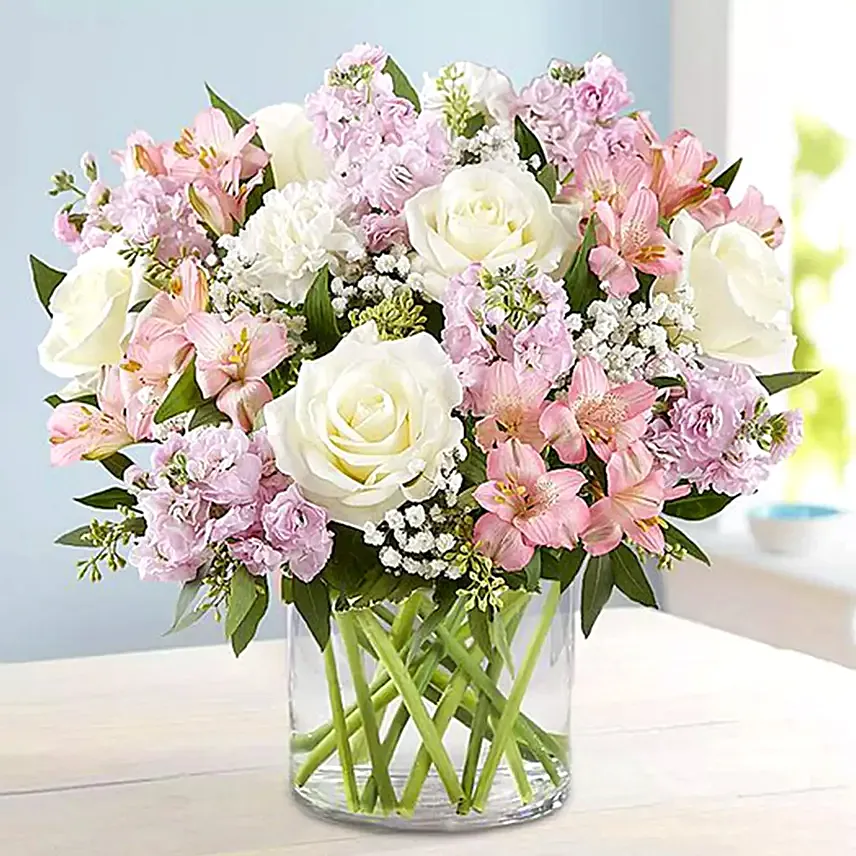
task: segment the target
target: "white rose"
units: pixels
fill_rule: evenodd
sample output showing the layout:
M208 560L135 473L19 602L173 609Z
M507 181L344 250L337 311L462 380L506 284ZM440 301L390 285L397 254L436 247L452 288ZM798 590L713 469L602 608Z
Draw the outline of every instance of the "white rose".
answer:
M351 331L329 355L302 363L296 386L264 407L264 419L279 469L292 477L309 500L327 509L332 520L359 528L370 522L378 522L385 512L409 501L423 501L435 491L434 480L440 464L463 439L463 425L451 412L462 400L462 389L448 357L430 334L423 333L398 341L380 341L374 321Z
M364 249L353 230L340 218L340 207L329 195L329 190L323 182L310 181L303 183L290 183L280 190L269 191L263 198L263 204L249 219L238 236L221 238L220 243L228 249L223 265L227 273L237 280L236 285L269 293L283 302L296 306L303 302L317 272L326 264L335 264L340 257L352 262L364 255Z
M142 299L152 295L153 289L144 282L140 265L130 266L118 251L124 244L114 238L107 246L91 249L80 256L74 268L68 272L54 292L49 303L52 320L50 329L38 348L41 365L48 371L60 377L71 378L90 373L104 365L118 364L123 357L129 309Z
M450 111L457 114L483 112L490 123L510 127L513 120L513 112L517 100L511 81L497 69L461 60L443 68L435 79L425 74L420 99L424 113L446 119Z
M787 282L771 248L753 231L737 223L727 223L708 231L685 210L676 215L671 228L671 236L683 253L683 269L678 276L657 281L655 292L689 289L697 328L690 334L708 355L761 368L769 368L771 359L777 360L779 368L789 360L795 345L791 324L792 298Z
M556 269L573 240L563 220L565 213L557 214L559 206L552 204L547 194L531 173L504 162L492 161L460 167L448 174L441 184L422 190L405 203L404 209L410 241L420 260L418 267L425 278L425 289L430 296L440 300L450 277L461 272L474 262L481 262L493 269L520 259L530 262L546 273Z
M251 117L256 124L264 148L271 156L271 162L276 187L281 188L291 182L303 182L309 180L325 180L329 173L323 154L313 143L313 127L301 106L296 104L284 103L262 108Z

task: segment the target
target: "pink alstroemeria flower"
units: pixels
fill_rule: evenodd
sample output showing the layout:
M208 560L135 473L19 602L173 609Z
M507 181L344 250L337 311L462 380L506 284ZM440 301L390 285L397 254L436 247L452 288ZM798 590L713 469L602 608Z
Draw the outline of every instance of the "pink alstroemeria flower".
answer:
M625 536L651 553L662 554L664 550L664 537L659 516L662 512L665 497L664 472L654 467L654 456L640 441L613 455L606 464L608 495L595 502L591 507L589 525L582 534L585 549L592 555L603 555L614 550Z
M646 186L650 183L651 167L638 157L630 156L607 158L593 150L587 149L581 153L576 162L573 182L562 193L582 202L585 211L591 211L598 202L604 201L609 203L615 213L620 214L624 211L631 195L641 186Z
M128 429L124 414L125 404L118 379L118 370L114 368L107 372L97 393L98 407L78 402L70 402L59 404L52 413L47 422L50 445L50 463L55 466L63 466L82 460L98 460L108 457L120 449L135 442L135 438Z
M255 416L266 403L272 400L272 392L262 377L275 367L291 352L284 326L271 321L263 321L246 312L227 322L211 314L197 313L190 316L185 324L185 331L196 350L196 379L205 398L217 395L216 406L231 419L234 424L248 431L252 428Z
M583 462L587 456L586 440L590 443L596 454L603 460L607 460L612 452L624 449L641 438L646 429L650 411L658 392L655 387L643 381L636 381L620 385L611 384L600 364L593 357L587 356L579 360L574 369L567 399L550 403L540 417L539 427L563 463L573 464Z
M698 205L710 192L711 185L704 179L717 164L716 156L706 150L698 138L686 130L678 130L669 135L663 143L655 142L651 148L652 181L651 186L659 200L659 212L662 217L669 219L681 209Z
M484 452L509 438L514 438L533 447L539 453L546 441L539 427L539 420L550 385L550 381L535 371L516 372L512 364L502 359L490 365L472 391L474 403L474 412L485 417L478 422L476 428L476 440Z
M536 546L564 547L571 550L588 524L589 510L584 501L577 495L586 480L579 471L568 469L548 471L544 459L531 447L511 438L489 453L487 460L487 475L490 480L477 488L473 496L487 512L477 520L472 536L480 551L506 570L520 570L531 560Z
M784 235L784 227L782 219L778 211L774 206L765 204L763 196L757 188L749 186L741 202L733 206L725 193L719 189L714 189L710 197L692 211L692 216L701 222L707 230L731 222L736 222L755 232L772 248L778 247L782 242Z
M625 211L619 217L607 202L598 202L595 206L595 214L598 219L596 234L600 245L591 250L588 260L590 268L605 285L608 293L615 297L626 297L639 287L635 269L658 276L676 273L681 269L681 252L659 225L657 197L650 189L642 187L636 190L628 199Z

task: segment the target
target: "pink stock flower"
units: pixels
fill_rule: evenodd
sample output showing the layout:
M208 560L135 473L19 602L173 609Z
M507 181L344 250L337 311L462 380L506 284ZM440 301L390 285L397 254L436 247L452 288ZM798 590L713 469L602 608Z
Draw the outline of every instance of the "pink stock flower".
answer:
M736 222L755 232L772 248L778 247L782 242L784 235L784 225L778 210L773 206L765 204L763 196L757 188L750 186L738 206L733 206L725 193L719 189L714 189L710 197L693 210L692 216L701 222L708 231L727 222Z
M581 201L586 212L592 210L597 202L606 201L616 214L621 214L625 209L630 196L641 186L647 185L650 181L651 170L649 166L639 158L634 156L623 156L608 158L593 150L583 151L577 160L573 183L565 189L564 194Z
M270 544L281 553L293 575L304 582L309 582L322 571L329 559L333 543L332 533L327 529L327 514L324 509L306 500L300 493L296 485L292 484L287 489L276 496L262 511L262 522L265 534Z
M496 340L496 348L499 356L512 362L515 370L522 375L532 371L542 376L551 383L568 371L572 364L574 355L571 336L561 314L551 313L543 316L536 322L516 332L507 325L503 325Z
M628 89L626 76L617 69L609 57L599 53L584 65L584 77L572 86L573 103L577 116L584 121L593 123L607 121L632 103L633 97Z
M53 232L55 237L75 253L80 251L82 244L80 232L71 220L68 211L60 210L55 216L53 226Z
M511 438L488 455L487 470L488 481L477 488L473 496L488 513L481 516L474 527L473 538L481 552L490 557L506 570L520 570L531 560L536 546L572 548L587 525L589 513L585 502L577 495L586 478L578 471L566 469L548 471L544 459L531 447Z
M651 185L659 200L659 214L665 218L672 218L679 210L699 204L710 193L710 183L704 180L717 163L714 155L705 150L699 139L686 130L672 132L662 143L656 141L651 147L652 180Z
M582 534L585 549L593 556L603 555L614 550L625 536L651 553L662 554L664 549L664 537L659 518L663 508L665 493L663 472L655 467L653 455L640 441L613 454L606 465L608 494L591 506L589 525Z
M589 267L605 285L607 293L614 297L624 297L636 291L639 285L635 269L658 276L679 272L681 265L680 251L658 224L657 197L649 188L640 187L629 197L625 211L619 217L607 202L596 202L597 234L599 245L589 253Z
M423 188L439 183L442 177L439 164L418 140L400 145L384 146L365 166L362 176L362 188L364 196L371 206L384 212L396 214L402 212L405 202Z
M602 367L594 358L587 356L580 359L574 369L566 402L558 401L550 403L541 415L539 425L548 443L554 448L562 463L582 463L587 457L587 440L601 460L606 460L613 451L625 449L645 433L651 408L657 395L657 389L646 382L636 381L621 385L611 385Z
M245 313L227 322L216 316L204 313L194 313L185 324L185 332L196 349L196 377L203 395L207 397L217 395L217 407L236 424L249 431L256 415L263 406L272 399L272 393L262 377L274 368L290 353L291 347L287 341L284 327L274 322L264 321Z
M284 559L281 552L273 548L260 537L249 536L233 542L229 543L228 548L230 554L244 565L251 574L258 576L262 576L279 568L283 563Z
M475 405L474 411L485 416L476 425L476 438L480 447L486 451L511 437L541 451L546 441L539 427L539 419L550 383L547 379L532 370L519 375L510 363L500 360L489 366L482 376L479 384L473 391Z
M405 221L402 215L378 213L373 212L361 217L360 225L365 237L367 249L374 253L381 253L396 244L406 244L407 238L407 230Z

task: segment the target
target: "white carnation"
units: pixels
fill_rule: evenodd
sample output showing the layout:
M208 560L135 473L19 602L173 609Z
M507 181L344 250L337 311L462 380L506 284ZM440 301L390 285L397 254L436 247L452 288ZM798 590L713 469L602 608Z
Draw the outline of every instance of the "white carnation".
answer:
M220 240L228 248L223 267L242 290L261 290L288 304L297 306L303 302L317 272L326 264L336 265L340 258L351 263L364 254L364 249L353 230L342 220L340 207L330 198L326 185L318 180L302 183L289 183L280 190L269 191L264 197L262 207L250 217L245 226L235 238Z

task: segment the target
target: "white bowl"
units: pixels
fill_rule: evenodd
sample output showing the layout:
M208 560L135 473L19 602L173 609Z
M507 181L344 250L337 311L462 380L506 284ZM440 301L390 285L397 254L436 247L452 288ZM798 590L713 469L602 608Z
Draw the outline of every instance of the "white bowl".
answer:
M825 551L838 545L843 541L850 515L845 510L830 506L799 503L774 503L751 509L748 513L749 527L757 545L764 552L786 555L802 556Z

